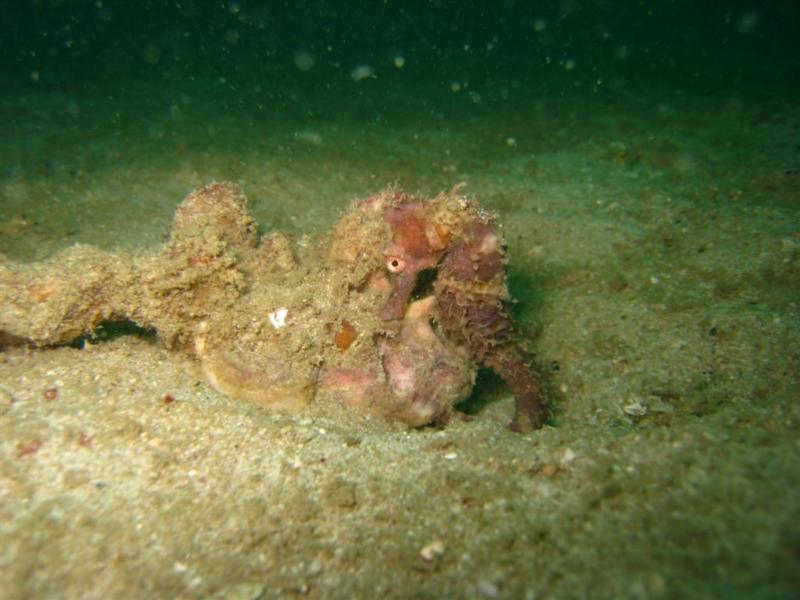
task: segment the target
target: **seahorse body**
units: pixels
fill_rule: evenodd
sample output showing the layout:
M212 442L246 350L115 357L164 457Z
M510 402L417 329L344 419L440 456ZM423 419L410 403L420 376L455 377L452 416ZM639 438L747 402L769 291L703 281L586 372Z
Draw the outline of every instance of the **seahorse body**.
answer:
M544 411L537 372L533 358L516 339L512 320L505 307L510 298L506 282L504 242L491 218L457 193L456 189L428 203L410 202L406 195L398 195L397 203L387 211L387 221L393 238L387 253L387 269L394 274L393 291L381 315L386 320L397 319L408 302L420 271L438 264L438 272L434 286L436 302L436 319L442 331L450 338L463 344L468 348L473 360L494 370L508 385L516 399L516 413L510 426L513 431L528 432L542 426Z

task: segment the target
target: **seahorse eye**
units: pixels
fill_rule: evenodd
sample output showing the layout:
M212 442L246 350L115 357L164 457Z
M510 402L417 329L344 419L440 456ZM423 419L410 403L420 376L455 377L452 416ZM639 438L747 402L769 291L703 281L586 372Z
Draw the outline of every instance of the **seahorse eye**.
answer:
M402 258L396 257L388 257L386 264L386 269L392 273L398 273L402 272L405 268L405 262Z

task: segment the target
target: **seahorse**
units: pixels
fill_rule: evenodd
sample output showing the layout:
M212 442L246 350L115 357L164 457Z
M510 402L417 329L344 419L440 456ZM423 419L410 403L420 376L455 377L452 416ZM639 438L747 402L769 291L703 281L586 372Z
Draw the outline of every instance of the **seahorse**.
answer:
M435 319L438 326L447 337L465 345L474 361L493 370L505 381L515 398L515 415L509 426L514 431L525 433L541 427L546 416L534 357L524 348L516 332L507 306L511 298L507 287L505 245L494 218L458 193L460 188L455 187L449 193L441 194L428 203L397 191L385 213L391 240L385 251L386 267L390 274L392 290L380 316L388 322L402 318L422 271L437 268L433 291L436 301Z

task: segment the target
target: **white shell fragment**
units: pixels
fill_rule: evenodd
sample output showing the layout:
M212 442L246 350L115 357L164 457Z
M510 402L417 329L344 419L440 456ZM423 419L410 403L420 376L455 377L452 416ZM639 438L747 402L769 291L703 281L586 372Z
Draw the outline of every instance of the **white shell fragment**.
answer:
M423 547L420 551L420 555L424 560L428 562L444 554L445 546L442 541L437 539Z
M637 400L623 407L623 412L629 416L642 417L646 415L648 411L647 406L645 406L639 398Z
M283 328L286 324L286 320L288 313L288 309L284 307L281 307L272 312L268 313L268 318L271 325L276 329Z

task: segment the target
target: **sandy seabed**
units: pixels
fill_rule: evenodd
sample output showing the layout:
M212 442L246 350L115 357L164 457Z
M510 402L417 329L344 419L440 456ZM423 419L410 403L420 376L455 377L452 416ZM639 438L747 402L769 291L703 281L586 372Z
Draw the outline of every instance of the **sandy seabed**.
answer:
M160 243L176 205L190 189L211 180L232 179L251 197L256 220L306 243L327 231L348 202L394 183L429 195L460 181L504 222L516 314L540 360L553 415L545 429L524 436L506 430L514 404L501 382L484 373L466 409L473 417L438 429L409 430L335 406L315 405L301 414L274 413L225 397L205 385L191 360L169 352L141 331L54 349L6 348L0 355L0 598L351 598L790 597L800 590L800 385L800 218L800 109L782 89L745 94L619 88L548 95L515 90L473 98L364 88L359 101L336 107L300 106L287 91L198 82L178 90L143 84L123 97L103 91L3 97L0 154L0 252L15 260L39 260L75 242L134 250Z

